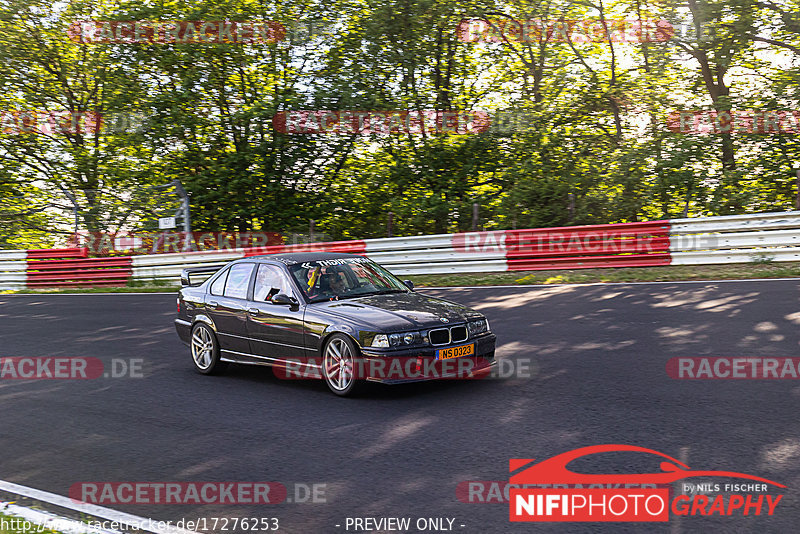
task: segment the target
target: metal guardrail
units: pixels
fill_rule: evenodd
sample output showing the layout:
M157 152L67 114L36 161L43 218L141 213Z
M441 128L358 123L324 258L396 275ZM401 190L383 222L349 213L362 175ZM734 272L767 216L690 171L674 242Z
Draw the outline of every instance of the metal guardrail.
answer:
M507 271L505 240L506 231L494 231L391 238L371 239L365 240L367 256L398 275L435 274Z
M508 251L507 258L509 270L523 270L566 269L610 267L630 267L670 265L670 226L669 221L644 222L508 231L505 243Z
M670 247L673 265L695 265L737 263L745 263L755 261L800 261L800 211L737 215L690 219L671 219Z
M181 271L188 267L221 266L234 259L278 252L324 251L363 254L401 275L484 272L520 270L596 268L686 264L693 265L763 261L800 261L800 211L573 227L462 233L262 247L257 248L95 259L86 259L86 249L0 251L0 290L17 289L39 285L122 285L128 277L138 280L156 280L178 285Z
M230 261L244 257L244 250L225 251L180 253L174 254L161 254L149 256L134 256L132 260L133 280L149 280L166 281L178 285L180 281L180 276L183 269L193 267L205 267L217 265L222 266Z
M26 288L27 275L26 271L27 263L27 251L0 251L0 290L17 290Z

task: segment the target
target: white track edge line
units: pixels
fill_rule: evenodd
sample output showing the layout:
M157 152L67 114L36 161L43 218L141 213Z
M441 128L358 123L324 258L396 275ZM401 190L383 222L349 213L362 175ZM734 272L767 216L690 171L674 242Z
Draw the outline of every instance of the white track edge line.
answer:
M199 534L188 530L169 525L165 528L160 528L158 524L163 522L126 513L104 507L75 500L48 492L9 482L0 479L0 490L19 495L58 506L64 508L109 520L130 525L147 525L147 527L143 526L139 529L158 534Z

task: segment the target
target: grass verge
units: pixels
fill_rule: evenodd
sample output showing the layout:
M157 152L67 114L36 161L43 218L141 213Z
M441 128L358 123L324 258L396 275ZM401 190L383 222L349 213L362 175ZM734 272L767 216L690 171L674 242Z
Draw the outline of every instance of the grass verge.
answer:
M53 294L64 293L68 294L91 293L176 293L180 286L158 286L154 287L142 286L140 287L108 287L86 288L52 288L30 289L0 291L0 295L5 294Z
M107 293L111 292L116 293L175 293L180 287L179 283L170 283L164 280L129 280L125 287L101 287L79 288L50 288L28 289L5 291L0 291L0 294L37 294L60 293Z
M412 280L418 287L449 286L516 285L600 283L705 280L740 280L760 278L785 278L800 277L800 262L764 263L751 262L742 264L702 265L685 265L627 268L554 270L424 275L402 277Z

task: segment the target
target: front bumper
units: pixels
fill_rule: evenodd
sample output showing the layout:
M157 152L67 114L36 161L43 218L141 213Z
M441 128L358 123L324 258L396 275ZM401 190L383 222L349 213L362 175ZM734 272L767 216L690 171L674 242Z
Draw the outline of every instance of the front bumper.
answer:
M356 364L356 376L361 379L387 384L395 384L443 379L476 379L486 377L496 365L495 355L496 335L490 333L451 346L456 346L472 343L476 344L474 355L442 360L436 360L436 351L449 346L434 347L430 346L402 349L378 349L367 347L361 349L362 357Z

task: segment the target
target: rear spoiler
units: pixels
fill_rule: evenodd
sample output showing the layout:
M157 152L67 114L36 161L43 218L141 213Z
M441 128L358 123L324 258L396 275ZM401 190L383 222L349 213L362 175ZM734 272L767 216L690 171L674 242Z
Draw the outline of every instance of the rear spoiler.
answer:
M223 265L216 266L195 267L182 269L181 277L181 286L199 286L212 275L225 266ZM203 275L202 280L193 282L191 280L191 275Z

